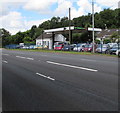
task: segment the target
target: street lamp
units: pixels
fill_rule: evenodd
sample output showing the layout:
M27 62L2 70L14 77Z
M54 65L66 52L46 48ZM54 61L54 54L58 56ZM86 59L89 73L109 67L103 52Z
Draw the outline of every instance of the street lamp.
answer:
M93 34L93 54L95 52L94 43L95 43L94 38L95 38L94 33L94 0L92 0L92 22Z
M69 41L71 45L71 8L69 8Z

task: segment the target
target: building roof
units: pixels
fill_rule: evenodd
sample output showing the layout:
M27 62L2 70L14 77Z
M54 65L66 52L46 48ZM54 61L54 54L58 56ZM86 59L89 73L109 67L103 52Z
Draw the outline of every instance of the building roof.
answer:
M43 37L42 34L37 38L35 39L40 39L45 38L43 39L48 38L52 38L52 34L49 34L43 33Z
M119 31L119 29L106 29L102 30L102 31L97 33L97 37L99 38L102 37L106 38L104 37L109 37L110 36L114 33Z
M69 27L61 27L63 28L58 28L52 29L44 30L45 33L52 33L52 32L60 34L65 33L69 33ZM86 28L88 29L80 27L70 26L70 30L74 33L78 33L86 31L93 31L93 28ZM95 33L96 32L99 32L103 30L99 28L94 28Z

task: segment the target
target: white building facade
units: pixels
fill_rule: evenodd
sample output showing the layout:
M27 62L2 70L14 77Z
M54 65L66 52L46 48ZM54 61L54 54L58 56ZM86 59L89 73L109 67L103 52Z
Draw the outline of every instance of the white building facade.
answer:
M44 34L42 37L42 35L37 38L36 41L36 45L38 46L42 45L40 46L44 45L42 46L46 46L49 48L47 49L52 49L52 42L53 44L52 35L50 34ZM55 34L54 42L65 42L66 40L66 38L61 34Z

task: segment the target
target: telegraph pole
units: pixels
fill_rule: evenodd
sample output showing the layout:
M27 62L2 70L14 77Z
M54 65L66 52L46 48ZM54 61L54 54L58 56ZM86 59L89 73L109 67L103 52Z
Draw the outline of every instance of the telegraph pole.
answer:
M95 43L94 39L95 41L94 30L94 0L92 0L92 21L93 33L92 32L93 36L93 54L95 52L94 43Z
M71 9L69 7L69 41L71 45Z

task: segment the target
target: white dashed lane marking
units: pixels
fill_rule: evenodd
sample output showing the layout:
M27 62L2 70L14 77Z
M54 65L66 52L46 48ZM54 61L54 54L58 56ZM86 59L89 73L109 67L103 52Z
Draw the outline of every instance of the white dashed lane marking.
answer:
M42 75L44 74L36 73L38 75L42 77L46 78L50 80L55 81L55 79L48 76Z
M65 64L58 63L49 61L46 61L47 63L56 65L68 67L73 68L85 70L95 72L99 71L97 70L88 68L76 66Z
M3 61L1 62L8 63L7 61L3 60L1 60Z
M25 57L19 56L15 56L18 58L26 59L30 60L34 60L34 58Z
M96 62L96 60L85 59L81 59L81 60L86 61L91 61Z

